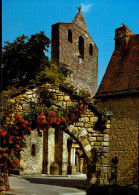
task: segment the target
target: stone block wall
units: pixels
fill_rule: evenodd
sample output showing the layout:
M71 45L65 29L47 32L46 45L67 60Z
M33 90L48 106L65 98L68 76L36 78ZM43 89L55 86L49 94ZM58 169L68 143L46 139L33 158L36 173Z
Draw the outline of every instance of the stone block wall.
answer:
M52 59L54 63L58 64L60 63L68 65L72 72L72 73L69 79L70 83L74 85L77 88L81 89L86 89L92 93L92 95L94 95L97 89L97 84L98 64L98 51L97 47L94 42L90 36L88 32L72 23L58 23L52 26ZM79 54L79 38L81 35L84 40L84 59L81 58ZM72 42L68 42L68 30L71 30L72 34ZM92 55L90 55L89 50L90 42L92 45Z
M111 116L110 139L109 158L109 163L111 166L110 174L109 178L111 178L112 173L116 167L113 166L117 166L117 182L120 184L132 184L136 185L137 183L137 178L138 172L137 174L138 166L138 137L139 117L138 113L139 109L139 98L135 95L133 96L106 98L101 100L97 103L97 107L98 107L106 114L107 111L111 111L113 115L114 116ZM115 157L119 158L118 159L118 164L116 165L112 162Z
M110 121L107 121L105 131L100 131L99 129L95 129L95 123L97 122L98 118L94 113L88 109L87 109L85 113L81 114L81 117L78 122L73 123L73 125L71 125L67 128L68 130L73 136L79 145L83 148L84 152L88 158L89 162L88 161L89 165L88 174L92 184L96 183L99 184L107 184L109 183L108 179L110 170L108 161L109 155L109 132L110 124L109 126Z
M27 148L24 149L24 153L23 151L21 155L22 157L22 158L20 162L21 166L25 167L23 171L20 171L20 175L26 175L42 173L43 171L43 166L42 168L43 160L43 137L38 137L37 135L37 131L35 130L33 131L32 131L30 136L26 137L26 142ZM35 145L35 155L32 155L32 145Z

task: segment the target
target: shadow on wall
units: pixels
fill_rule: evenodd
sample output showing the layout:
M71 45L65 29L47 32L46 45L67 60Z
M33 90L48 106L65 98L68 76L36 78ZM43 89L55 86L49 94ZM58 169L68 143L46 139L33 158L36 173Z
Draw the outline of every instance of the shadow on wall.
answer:
M138 159L134 160L136 162L133 163L126 169L122 172L121 171L121 175L125 175L131 170L133 170L133 185L136 185L134 186L138 185Z
M118 159L119 158L115 157L112 159L111 172L111 176L109 180L109 183L115 185L117 184L117 180L118 168Z
M110 184L111 185L99 185L101 186L93 185L91 186L87 193L87 195L101 195L103 191L103 195L137 195L138 193L137 182L138 184L138 167L137 163L133 163L128 169L124 170L122 174L126 174L127 172L133 168L133 185L137 187L136 188L132 188L134 187L130 185L118 185L117 183L118 165L118 159L119 158L115 157L112 159L111 172L111 176L109 180Z

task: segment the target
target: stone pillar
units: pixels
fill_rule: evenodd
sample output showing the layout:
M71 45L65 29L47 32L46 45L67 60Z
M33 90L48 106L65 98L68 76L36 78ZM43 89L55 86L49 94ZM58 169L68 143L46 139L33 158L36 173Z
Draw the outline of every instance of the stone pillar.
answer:
M56 129L55 134L55 161L59 166L59 174L62 175L62 158L63 148L62 150L63 142L63 131L59 130L61 129Z
M53 128L49 128L47 132L44 133L44 156L43 169L43 173L48 174L50 174L50 168L51 164L55 161L55 129Z
M99 146L95 146L94 158L91 160L93 160L88 167L87 174L87 185L89 188L92 184L99 185L105 185L109 184L109 175L110 171L109 158L109 136L108 134L104 132L104 134L98 134L98 136L96 138L98 145Z
M75 162L76 166L76 172L79 172L79 158L77 154L76 157L74 158L76 158Z
M75 165L75 147L71 147L71 153L70 151L71 156L70 157L71 161L71 165Z
M61 130L60 129L56 129L55 136L55 161L59 166L59 174L62 175L66 175L67 173L68 159L68 155L67 140L69 137L70 136Z
M69 146L68 149L68 173L71 174L71 148L73 147Z
M75 147L71 147L71 154L70 152L71 156L70 158L71 160L71 164L70 162L71 169L70 167L71 171L71 174L75 174L76 172L75 158Z
M19 170L19 175L24 175L24 161L23 159L20 159L20 165L23 169L21 170ZM21 156L23 156L22 154L24 153L21 151ZM24 157L22 157L22 158L23 158Z
M73 163L72 163L75 167L75 147L73 147L73 155L72 160L73 158Z
M79 161L79 169L80 173L83 173L84 160L84 158L80 158Z
M66 175L67 173L68 159L68 151L67 144L67 140L69 137L69 135L64 132L63 133L63 143L62 147L63 151L62 156L62 175Z

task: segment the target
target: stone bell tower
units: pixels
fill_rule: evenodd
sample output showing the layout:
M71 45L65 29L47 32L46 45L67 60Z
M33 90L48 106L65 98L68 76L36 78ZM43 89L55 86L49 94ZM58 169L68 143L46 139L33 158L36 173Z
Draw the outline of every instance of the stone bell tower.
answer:
M86 89L88 90L94 95L97 89L98 57L98 49L88 32L86 24L84 18L83 13L82 13L79 8L79 11L71 23L57 23L53 25L52 26L52 40L51 57L53 62L58 65L60 64L64 64L68 65L72 73L68 79L69 82L77 88L82 89Z

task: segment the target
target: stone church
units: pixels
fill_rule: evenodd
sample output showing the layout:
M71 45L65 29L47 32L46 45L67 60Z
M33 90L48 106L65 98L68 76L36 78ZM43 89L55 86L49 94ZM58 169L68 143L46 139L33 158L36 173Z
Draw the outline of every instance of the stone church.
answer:
M137 185L138 155L138 120L139 100L138 96L139 92L139 85L138 81L139 75L139 35L134 35L129 28L122 24L120 28L116 29L115 34L115 49L111 58L105 74L101 83L97 91L98 50L98 49L88 32L87 27L82 13L80 10L71 23L59 23L52 25L52 43L51 56L54 63L58 65L63 64L68 65L72 72L67 80L78 89L88 89L97 100L96 104L90 104L88 108L81 115L78 121L76 121L63 129L50 128L42 137L37 137L37 132L34 130L26 140L27 146L22 154L22 158L20 163L25 169L19 174L51 174L60 175L86 173L88 185L93 184L108 184L112 183ZM52 88L50 83L40 83L35 86L31 86L18 94L12 97L17 105L15 110L19 113L28 113L30 108L30 102L38 103L45 102L46 97L49 97L53 108L65 107L74 105L81 98L76 93L61 86L57 89ZM22 100L19 106L18 99Z

